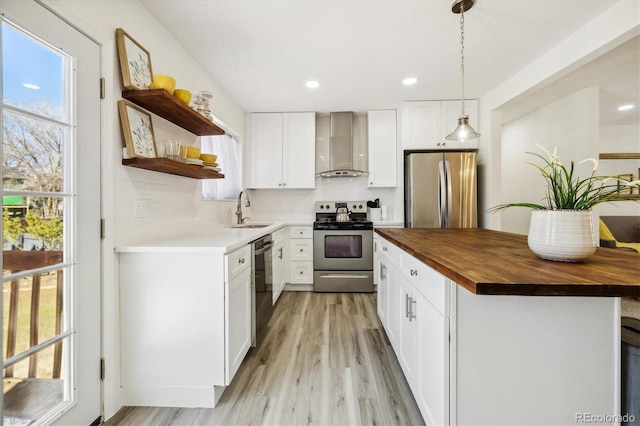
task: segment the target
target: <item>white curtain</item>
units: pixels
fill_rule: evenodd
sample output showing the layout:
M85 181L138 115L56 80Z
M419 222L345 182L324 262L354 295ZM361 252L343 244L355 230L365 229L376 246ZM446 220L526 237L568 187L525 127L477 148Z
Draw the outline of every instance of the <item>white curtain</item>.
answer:
M237 140L225 134L220 136L205 136L201 138L201 152L214 154L218 155L217 161L218 165L221 169L221 173L225 175L225 179L211 179L203 181L203 197L206 199L237 199L238 194L241 190L240 159Z

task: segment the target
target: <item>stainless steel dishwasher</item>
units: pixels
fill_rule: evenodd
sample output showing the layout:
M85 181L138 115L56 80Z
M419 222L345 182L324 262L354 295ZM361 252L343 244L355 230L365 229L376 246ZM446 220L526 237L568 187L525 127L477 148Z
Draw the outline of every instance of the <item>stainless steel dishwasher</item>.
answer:
M270 259L273 244L271 233L252 242L252 256L253 256L252 269L252 347L254 347L263 340L267 325L273 313L272 296L272 277L267 277L267 273L272 270L266 267L265 259Z

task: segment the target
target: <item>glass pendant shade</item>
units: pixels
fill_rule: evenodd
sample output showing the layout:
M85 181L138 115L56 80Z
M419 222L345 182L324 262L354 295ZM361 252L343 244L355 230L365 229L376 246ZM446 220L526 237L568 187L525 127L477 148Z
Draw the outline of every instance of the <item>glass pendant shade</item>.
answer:
M458 124L456 128L449 134L444 138L447 140L451 140L463 142L473 139L477 139L480 135L469 123L469 119L467 115L463 115L458 118Z

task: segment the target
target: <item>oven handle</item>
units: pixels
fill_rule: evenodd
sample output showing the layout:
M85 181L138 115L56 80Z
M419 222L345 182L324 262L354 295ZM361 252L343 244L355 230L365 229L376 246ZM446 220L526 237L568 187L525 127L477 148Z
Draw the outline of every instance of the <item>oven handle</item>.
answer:
M269 242L271 243L266 244L259 249L254 252L255 255L259 255L271 250L272 246L273 246L273 242Z
M365 275L345 274L320 274L320 278L328 278L339 279L350 278L365 279L369 279L370 277L369 275Z

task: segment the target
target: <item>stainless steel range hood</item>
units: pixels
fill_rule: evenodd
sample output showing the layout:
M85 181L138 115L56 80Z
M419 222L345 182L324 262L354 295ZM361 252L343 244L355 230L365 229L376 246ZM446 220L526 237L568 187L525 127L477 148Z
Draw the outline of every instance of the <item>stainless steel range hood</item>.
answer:
M320 170L317 176L324 177L355 177L369 174L364 170L359 170L355 169L353 159L354 155L353 146L353 112L331 112L330 117L329 160L327 170Z

